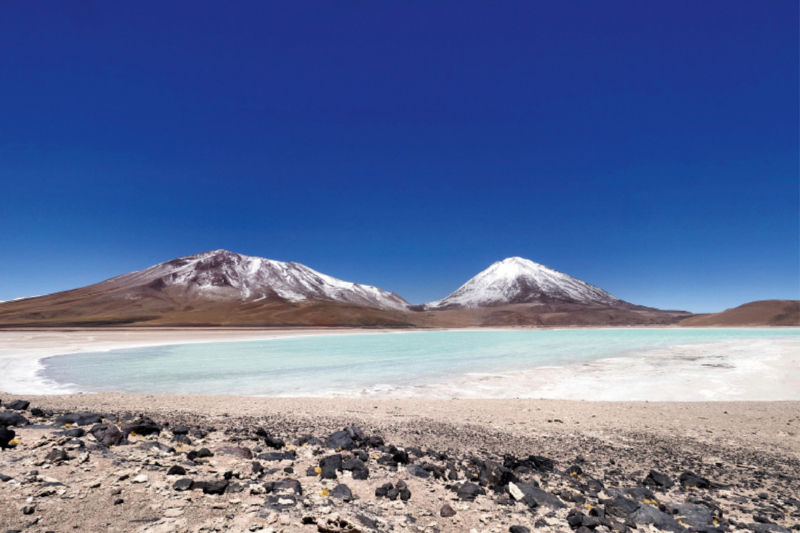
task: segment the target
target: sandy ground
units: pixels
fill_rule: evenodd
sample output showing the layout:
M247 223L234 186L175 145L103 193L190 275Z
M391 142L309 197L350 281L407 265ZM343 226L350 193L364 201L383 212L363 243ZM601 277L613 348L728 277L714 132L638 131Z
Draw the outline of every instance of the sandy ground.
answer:
M130 396L114 394L26 396L31 408L20 412L38 425L16 428L20 443L0 455L0 471L8 480L0 484L0 530L182 532L218 531L311 532L380 531L501 533L515 526L546 532L592 531L602 533L673 531L783 533L800 528L800 402L589 402L538 400L315 399L189 396ZM112 426L145 414L161 428L160 435L129 435L129 444L104 448L89 435L71 439L55 421L55 413L98 412ZM322 479L315 469L329 456L342 455L345 461L363 453L370 478L358 481L349 471L337 471L335 479ZM384 448L358 441L351 451L326 448L324 441L335 431L354 426L383 440ZM225 472L231 482L223 495L206 494L199 486L184 492L172 488L178 479L223 482ZM376 495L376 487L402 481L407 485L411 498L392 500ZM205 438L191 433L192 443L180 446L170 440L178 424L208 432ZM675 484L672 488L645 486L642 482L651 469L665 474ZM554 469L531 469L513 462L534 455L554 460ZM255 430L260 427L287 444L274 450ZM677 480L690 471L711 482L709 488ZM298 480L303 495L277 488L282 480ZM391 445L409 453L409 465L393 462ZM214 457L190 460L188 452L208 448ZM354 497L344 499L333 496L343 483ZM47 460L55 449L67 451L67 460ZM263 453L288 451L297 455L277 460ZM469 499L468 482L485 493ZM263 474L252 471L253 459L267 468ZM183 466L185 474L169 475L170 466ZM296 438L309 434L322 440L303 443ZM20 397L0 394L3 406ZM236 455L243 448L257 456L252 459ZM442 516L445 504L455 511L455 516ZM147 447L157 442L167 445L165 451ZM46 412L42 417L32 416L34 406ZM428 478L419 477L419 470L428 469ZM438 467L445 477L430 475Z
M510 374L472 374L453 381L426 386L370 389L350 392L348 396L408 398L534 398L615 401L748 401L800 401L800 337L778 339L752 339L718 343L681 346L648 352L647 357L620 357L561 367L543 367ZM132 328L128 329L18 330L0 330L0 391L26 394L48 392L71 392L54 383L44 383L35 375L41 368L40 359L54 355L159 345L263 339L309 335L331 335L397 333L397 330L372 330L345 328L325 329L186 329Z

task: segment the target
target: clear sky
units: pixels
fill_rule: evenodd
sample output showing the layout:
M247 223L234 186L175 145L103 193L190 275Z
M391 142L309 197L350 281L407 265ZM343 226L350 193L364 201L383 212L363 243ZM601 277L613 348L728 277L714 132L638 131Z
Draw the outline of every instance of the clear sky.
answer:
M414 304L441 298L496 260L520 255L582 279L631 302L665 308L716 311L758 299L800 297L800 217L798 63L798 1L716 1L398 2L261 2L43 0L0 3L0 301L74 288L180 256L218 248L307 265L335 277L396 291Z

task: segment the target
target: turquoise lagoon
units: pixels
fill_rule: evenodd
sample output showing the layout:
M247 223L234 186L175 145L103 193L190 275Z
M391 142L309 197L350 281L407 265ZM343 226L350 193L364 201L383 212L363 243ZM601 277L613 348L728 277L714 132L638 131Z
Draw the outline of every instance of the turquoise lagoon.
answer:
M469 376L527 371L538 367L569 366L615 357L641 357L652 351L690 345L724 343L740 340L765 339L797 340L800 348L800 329L595 329L409 332L319 335L263 340L169 345L57 356L44 359L39 377L77 391L158 394L206 394L284 396L325 396L437 384Z

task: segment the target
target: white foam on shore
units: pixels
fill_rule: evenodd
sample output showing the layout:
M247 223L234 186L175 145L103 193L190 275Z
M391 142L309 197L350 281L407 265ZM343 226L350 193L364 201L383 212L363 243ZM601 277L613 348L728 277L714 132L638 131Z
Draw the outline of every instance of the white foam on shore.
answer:
M622 357L607 358L573 365L540 367L521 372L490 374L469 374L460 379L444 383L411 387L380 386L369 390L354 391L336 396L458 399L515 398L601 401L800 401L800 345L797 339L749 339L662 348Z

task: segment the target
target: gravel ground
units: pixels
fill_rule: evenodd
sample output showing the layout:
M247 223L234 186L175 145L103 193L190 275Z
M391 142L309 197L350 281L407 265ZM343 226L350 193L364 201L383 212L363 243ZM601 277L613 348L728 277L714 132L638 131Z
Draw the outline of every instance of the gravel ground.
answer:
M589 402L530 400L387 400L96 395L30 396L22 398L1 394L0 422L12 423L16 413L31 422L26 426L9 426L16 438L0 456L0 531L151 531L335 531L523 532L527 530L590 533L638 531L745 531L779 533L800 527L800 402L683 403ZM96 416L64 418L59 415L85 412ZM29 406L11 404L16 400L30 402Z

